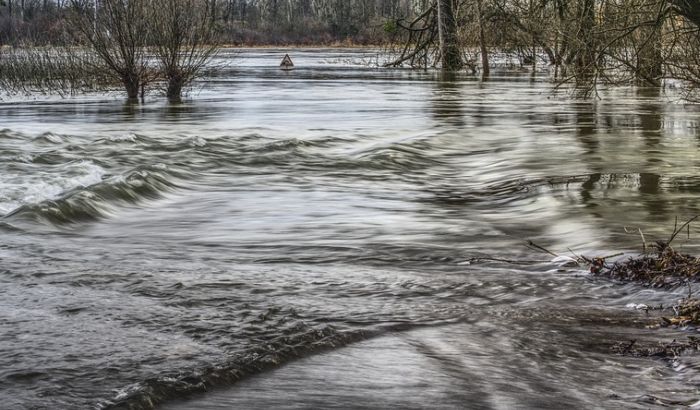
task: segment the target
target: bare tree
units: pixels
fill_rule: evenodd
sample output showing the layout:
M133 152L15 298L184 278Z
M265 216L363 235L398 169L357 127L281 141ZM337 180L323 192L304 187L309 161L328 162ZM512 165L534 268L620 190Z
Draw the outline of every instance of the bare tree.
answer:
M424 67L440 65L444 71L455 71L461 69L464 65L462 54L462 47L459 40L458 27L453 0L431 0L421 13L410 21L400 18L390 22L386 27L392 34L394 38L390 44L391 47L397 46L399 50L390 50L390 54L398 53L398 57L385 65L387 66L400 66L406 64L412 67Z
M226 41L230 43L320 43L348 40L353 42L377 44L385 39L384 33L380 28L385 18L407 17L418 8L423 8L429 0L202 0L196 7L208 7L207 13L227 36ZM103 0L0 0L0 41L15 44L39 42L46 43L52 42L58 29L66 22L66 9L76 2L93 5Z
M201 72L206 63L219 51L220 41L211 12L212 7L207 7L206 0L153 0L152 14L149 20L152 24L151 31L151 41L154 46L154 51L160 66L160 71L166 82L166 95L170 101L177 102L181 100L183 88L194 80Z
M148 66L147 51L150 29L148 19L148 12L149 0L99 0L99 11L95 13L94 3L89 0L71 0L73 8L72 20L76 33L78 41L87 43L100 59L108 73L112 75L114 79L122 84L130 101L138 100L139 95L143 96L145 86L155 78L153 70Z
M396 54L398 56L384 65L388 67L397 67L406 64L412 67L420 67L424 68L436 64L435 59L436 51L440 47L436 42L439 37L437 31L437 7L435 3L431 1L424 11L410 21L403 18L396 19L387 23L385 28L392 36L387 53L391 55Z
M374 43L385 41L392 60L386 66L441 67L448 71L469 67L474 74L479 65L484 76L489 73L489 49L520 60L521 66L530 65L532 72L538 69L537 60L552 65L555 79L560 84L574 84L587 95L599 84L641 84L647 86L663 86L667 79L677 79L689 95L700 92L700 1L693 0L197 0L0 0L0 41L19 46L59 41L66 45L86 45L99 59L90 59L89 66L103 70L108 75L94 75L89 84L100 83L104 77L124 87L130 99L136 99L145 86L156 82L164 88L169 100L178 101L184 88L197 77L219 47L215 28L223 28L230 43L292 43L301 41L323 43L348 39L356 41L379 27L380 34L368 36ZM67 41L58 35L67 25L76 35ZM511 59L497 59L496 64L510 64ZM16 61L46 61L38 58L20 60ZM101 5L95 13L95 1Z

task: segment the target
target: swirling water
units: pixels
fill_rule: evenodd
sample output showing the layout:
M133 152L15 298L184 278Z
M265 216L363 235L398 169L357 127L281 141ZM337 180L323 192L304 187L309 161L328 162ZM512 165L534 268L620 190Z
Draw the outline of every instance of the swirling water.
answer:
M546 81L510 72L484 83L468 77L442 79L436 73L375 69L362 64L373 57L366 51L304 50L293 53L298 69L286 73L275 69L281 50L223 52L218 63L231 62L227 69L201 81L186 104L168 106L155 99L142 106L125 105L116 98L86 96L74 99L7 100L0 105L0 394L4 408L231 408L562 408L643 408L698 401L698 363L693 353L673 362L615 356L608 349L616 341L684 338L688 332L644 328L648 318L626 307L629 303L673 304L687 289L656 290L591 278L582 268L564 267L523 245L529 239L558 252L574 251L594 255L639 251L639 235L626 233L625 227L640 227L649 238L667 236L676 219L698 214L700 126L697 107L668 102L656 89L607 89L603 100L585 103L554 94ZM696 248L692 238L678 245L691 252Z

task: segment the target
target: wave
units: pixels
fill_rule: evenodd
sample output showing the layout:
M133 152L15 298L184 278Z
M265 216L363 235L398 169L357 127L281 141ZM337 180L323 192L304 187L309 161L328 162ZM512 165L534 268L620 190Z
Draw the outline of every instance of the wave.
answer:
M273 369L295 360L395 332L401 332L424 327L437 327L457 323L468 322L472 319L451 317L427 320L418 322L411 320L407 321L395 320L367 328L355 330L340 330L331 325L315 327L299 322L280 335L242 353L234 355L230 360L205 367L175 370L128 386L118 392L114 398L97 403L96 408L103 410L139 410L152 409L165 402L198 393L205 393L213 388L230 386L243 379L265 371Z
M301 323L296 326L294 335L279 336L244 353L235 356L229 361L207 367L187 370L171 374L164 374L127 387L120 392L112 399L98 403L97 408L106 410L123 409L137 410L142 409L151 409L158 404L168 400L196 393L203 393L214 387L230 385L243 378L281 365L292 360L314 353L339 347L367 338L369 334L363 331L340 331L331 326L316 328Z
M426 201L452 205L462 205L482 203L487 203L490 207L495 203L503 203L527 198L536 196L538 187L548 184L547 180L541 179L534 179L526 180L522 178L515 178L515 179L500 181L486 185L467 187L453 187L437 186L431 187L427 190L431 195Z
M23 134L8 128L3 128L5 129L0 129L0 140L22 140L26 138Z
M112 177L95 184L70 190L56 199L49 199L34 203L25 204L8 213L3 219L10 220L19 219L30 220L40 222L46 221L52 224L60 225L98 220L107 216L118 204L132 204L144 200L161 198L164 193L178 187L171 174L163 169L144 167L119 176Z
M483 202L491 206L495 203L502 205L509 202L540 197L544 191L554 196L572 192L577 193L598 191L603 192L616 189L644 190L644 178L650 179L657 184L663 183L681 192L685 189L694 192L700 187L700 183L691 178L669 178L654 174L623 173L591 174L577 174L569 175L526 178L518 176L510 178L503 178L497 182L476 184L472 186L446 186L435 183L427 191L431 194L426 201L455 205L465 205Z
M0 231L11 232L23 232L23 230L10 224L6 222L0 221Z
M187 154L186 161L193 164L225 169L234 166L252 167L257 168L268 167L301 170L344 171L350 170L393 171L403 172L414 170L423 170L432 166L442 165L441 159L433 157L429 148L425 148L409 143L397 143L352 151L353 145L359 142L358 137L345 137L329 136L312 139L301 139L297 138L275 139L255 134L242 137L192 138L183 140L174 145L165 146L161 144L154 145L150 148L157 151L181 151Z
M46 132L33 139L33 141L39 143L46 143L54 145L59 145L64 143L64 137L54 133Z
M421 169L433 166L442 165L441 161L430 156L427 151L414 147L409 144L395 144L387 147L378 147L364 151L355 156L358 164L373 169L404 170Z
M130 133L91 139L46 133L34 138L24 137L32 141L28 149L24 147L12 157L14 162L30 165L64 166L68 162L91 162L108 169L115 161L122 165L153 164L153 159L166 155L170 163L190 167L195 171L239 171L231 167L269 167L302 170L318 170L336 172L365 170L394 172L421 171L431 167L444 165L440 150L422 138L407 138L400 141L384 142L370 147L357 150L357 144L364 143L365 135L328 135L305 138L275 138L255 133L248 133L241 135L199 136L188 136L160 138Z
M6 164L6 168L0 184L0 215L12 211L25 204L35 203L58 198L64 193L74 189L86 187L101 182L105 174L106 170L90 161L81 160L67 163L60 166L38 171L32 168L32 164Z

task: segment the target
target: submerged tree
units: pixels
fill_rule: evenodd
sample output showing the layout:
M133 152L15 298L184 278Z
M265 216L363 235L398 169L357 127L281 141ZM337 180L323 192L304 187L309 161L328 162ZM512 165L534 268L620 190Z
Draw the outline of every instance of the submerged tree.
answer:
M582 38L591 39L572 42L572 55L576 56L570 76L585 96L595 92L598 84L638 84L648 86L661 86L664 79L674 78L682 80L689 87L696 88L700 77L694 78L696 55L700 51L697 47L698 27L694 20L700 10L700 3L681 0L672 1L662 0L629 0L617 2L605 2L598 5L592 0L580 0L578 26L591 35Z
M490 75L489 58L486 35L485 20L485 12L483 2L483 0L476 0L476 8L478 24L478 39L480 47L481 62L482 74L482 78L486 78Z
M435 56L439 47L435 40L438 39L437 26L437 11L436 4L431 2L429 6L421 13L409 22L402 18L389 22L385 26L385 30L393 36L389 46L399 48L395 51L390 48L389 52L398 54L397 58L385 64L385 66L397 67L406 64L412 67L426 67L435 64Z
M441 65L442 69L446 71L455 71L459 70L463 67L462 54L457 33L457 24L456 20L453 0L437 0L437 16L439 39L439 49Z
M152 42L155 48L155 53L159 61L160 70L166 82L166 95L170 101L176 102L181 100L183 87L191 83L201 72L206 63L218 52L220 41L216 31L211 12L214 8L208 6L206 0L153 0L152 16L149 20L153 22L152 29Z
M149 42L150 23L148 19L149 0L100 0L99 5L89 0L71 0L73 7L72 21L78 41L86 43L100 59L104 66L95 69L103 69L117 81L123 85L129 100L136 101L139 95L143 96L144 88L155 77L153 71L149 66L147 56L147 49Z
M694 8L689 5L683 8L672 9L684 18L680 19L669 19L667 31L673 33L672 39L665 39L666 48L671 49L664 54L664 67L666 71L665 76L679 80L684 84L685 98L696 102L700 101L700 4L694 2Z
M89 46L101 61L101 66L92 68L107 72L115 81L123 85L129 100L143 99L146 87L154 82L165 83L166 96L172 101L180 101L184 87L192 82L219 48L220 44L207 0L98 0L72 0L76 40ZM151 58L151 54L155 56L155 61Z
M423 12L410 22L400 19L393 22L391 29L397 37L396 43L403 46L398 58L386 65L388 66L399 66L406 63L412 66L419 66L440 65L444 71L457 71L464 67L462 47L458 32L458 25L454 0L435 0L428 3L427 8Z
M594 93L598 84L635 84L647 86L663 86L668 78L678 79L687 90L700 90L700 1L692 0L247 0L0 0L0 41L21 39L17 44L22 46L40 31L32 25L38 16L53 16L52 24L68 15L66 3L71 10L68 27L76 35L61 44L86 45L99 59L93 59L85 66L103 70L105 78L124 87L130 99L136 99L147 85L161 85L170 100L178 102L184 89L195 79L219 47L217 29L223 28L227 41L295 42L303 38L324 42L345 38L355 39L380 27L383 34L371 38L378 41L387 40L391 59L386 66L438 67L449 72L467 68L487 76L492 63L503 65L517 64L533 71L549 67L557 84L575 85L585 96ZM489 52L498 51L499 59L489 60ZM52 32L60 32L64 26L56 23Z

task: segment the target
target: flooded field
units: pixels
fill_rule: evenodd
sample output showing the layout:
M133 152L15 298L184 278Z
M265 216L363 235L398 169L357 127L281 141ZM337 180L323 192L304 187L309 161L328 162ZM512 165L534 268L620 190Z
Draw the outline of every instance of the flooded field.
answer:
M553 93L548 79L510 72L484 82L466 76L444 80L435 72L377 69L366 64L377 57L368 51L306 50L291 52L297 68L285 73L276 68L285 50L228 50L215 63L225 67L198 83L186 103L170 106L154 95L143 105L126 105L116 96L83 96L72 99L7 97L0 105L0 397L4 409L146 407L154 403L165 408L500 408L643 408L693 404L699 399L700 361L693 353L673 362L612 355L609 347L617 341L684 339L689 332L644 328L650 320L627 305L634 303L671 305L688 289L655 290L591 277L584 268L564 267L525 245L528 239L561 254L607 255L641 250L640 227L648 238L667 238L676 219L700 214L699 107L674 102L654 89L605 89L602 101L577 101ZM698 253L697 233L676 243L685 252ZM203 394L203 384L217 384L217 388Z

